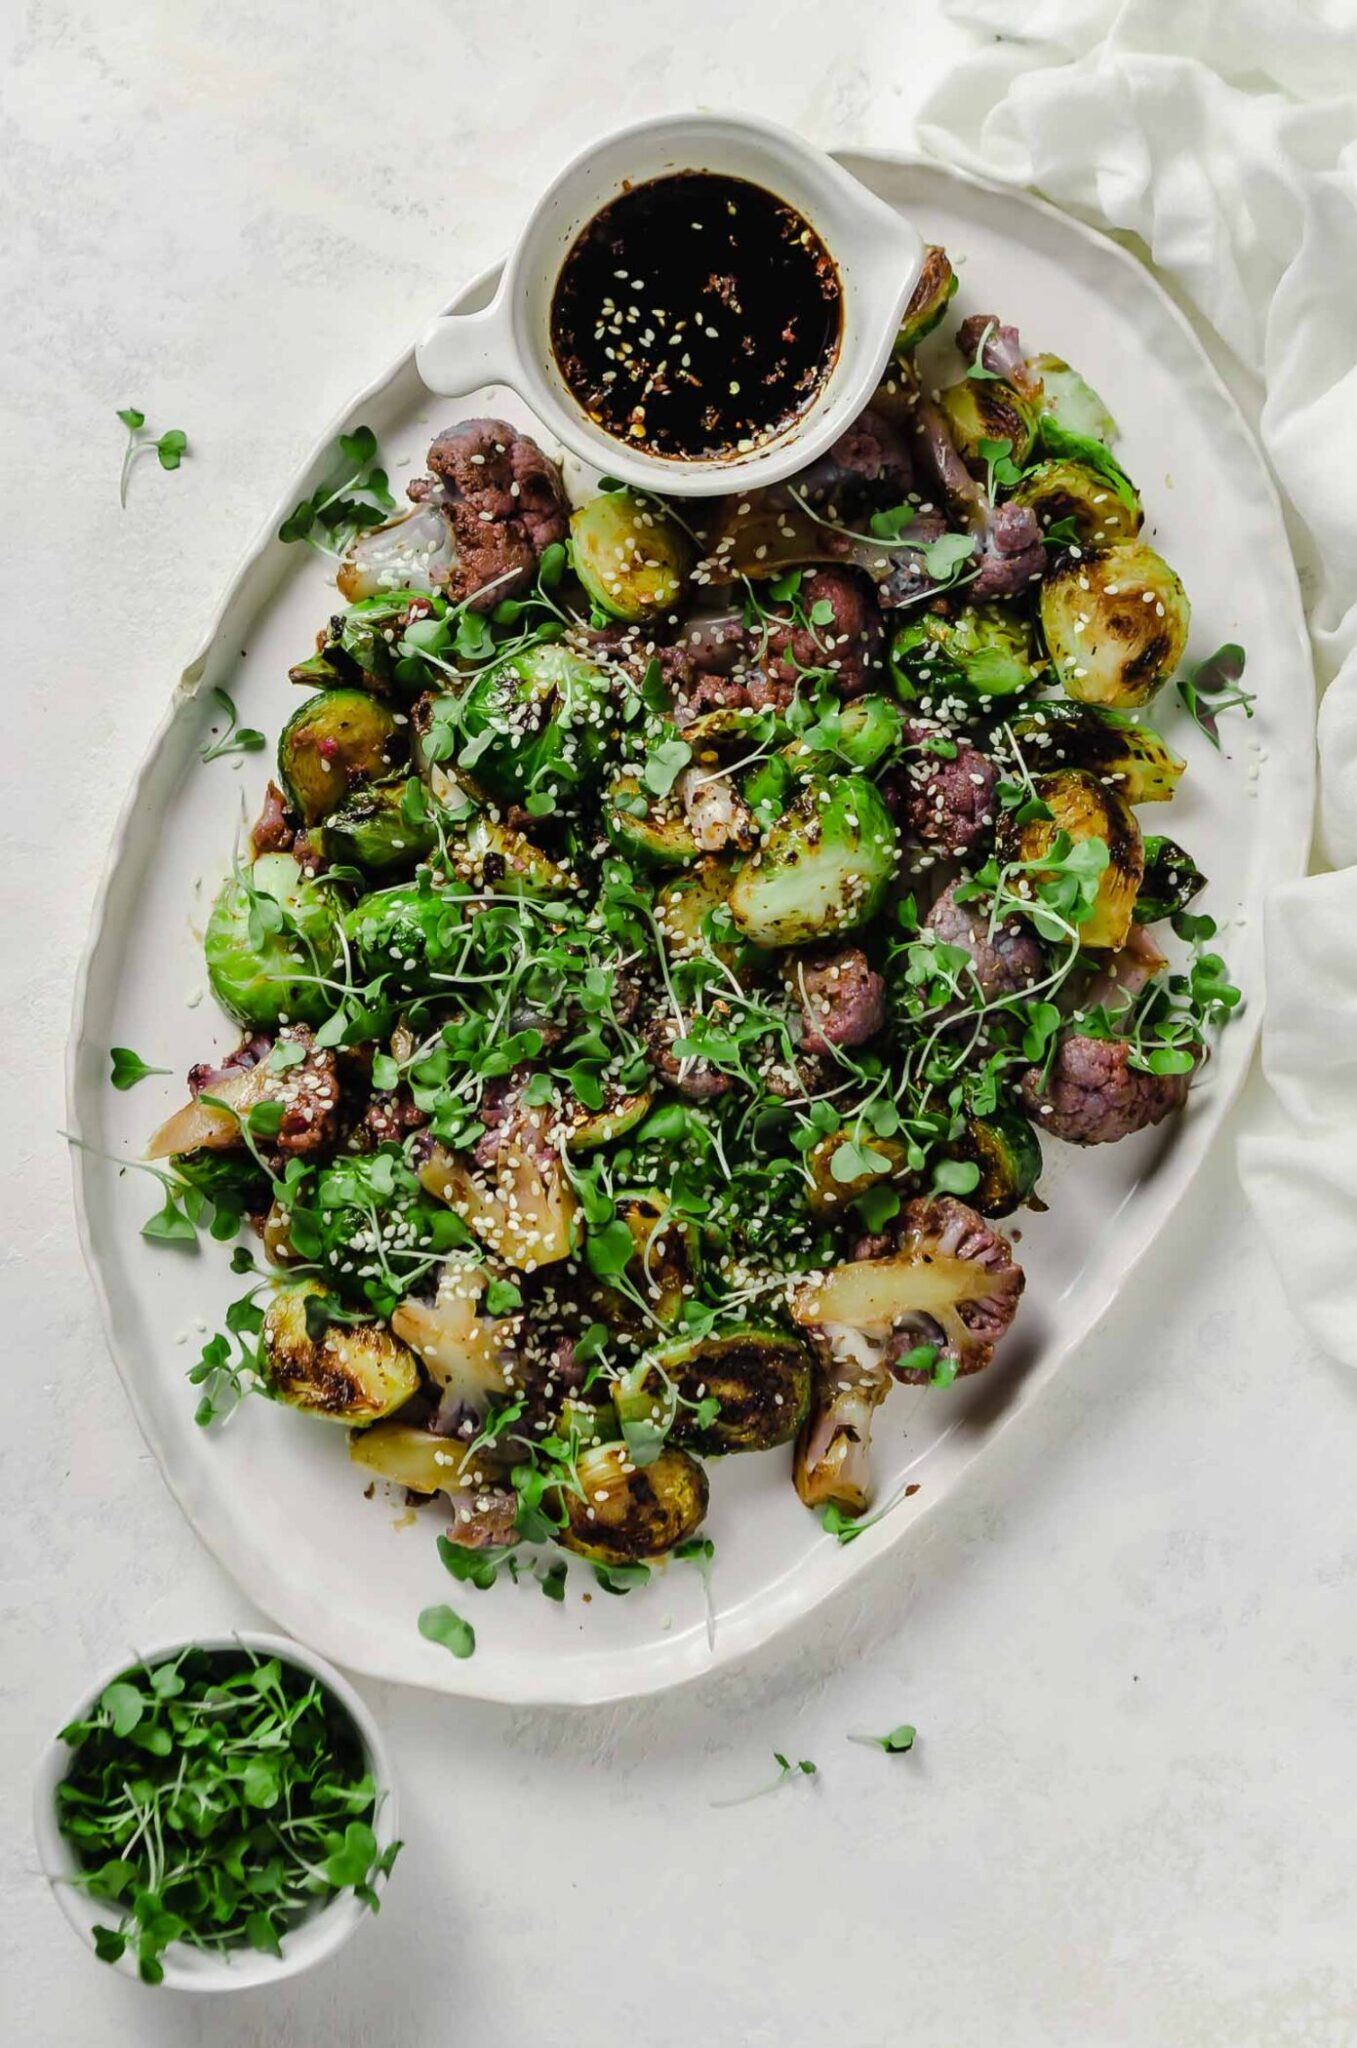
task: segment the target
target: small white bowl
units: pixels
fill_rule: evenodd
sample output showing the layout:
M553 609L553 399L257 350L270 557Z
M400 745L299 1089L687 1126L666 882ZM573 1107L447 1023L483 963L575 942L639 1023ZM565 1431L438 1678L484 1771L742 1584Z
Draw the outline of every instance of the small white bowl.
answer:
M371 1913L351 1891L345 1891L281 1938L281 1957L242 1947L221 1955L180 1943L171 1944L162 1957L164 1986L192 1992L213 1993L255 1988L301 1973L335 1953ZM373 1827L381 1850L396 1838L397 1804L389 1757L376 1722L353 1688L332 1665L287 1637L243 1631L159 1644L123 1659L90 1690L61 1725L87 1717L108 1684L134 1664L163 1662L189 1646L210 1651L248 1649L264 1658L275 1657L312 1675L337 1698L357 1727L377 1791L377 1804ZM37 1767L34 1801L34 1829L40 1860L55 1897L69 1922L93 1951L93 1926L119 1917L114 1903L93 1898L70 1881L80 1866L57 1825L56 1790L69 1771L74 1752L57 1736L45 1747ZM129 1949L112 1968L136 1980L136 1959ZM380 1894L387 1880L379 1875L374 1886Z
M431 325L417 348L417 368L431 391L461 397L488 383L507 384L527 403L550 433L585 461L635 487L698 498L770 484L809 464L832 444L866 405L882 373L923 262L924 244L912 225L822 152L774 123L744 115L696 113L660 117L627 126L591 145L564 168L536 206L506 262L493 302L480 312L446 316ZM561 265L578 232L627 186L687 170L723 173L758 183L797 209L817 232L838 269L842 290L842 330L838 357L813 405L747 455L687 461L644 452L603 432L579 405L556 365L550 338L550 304Z

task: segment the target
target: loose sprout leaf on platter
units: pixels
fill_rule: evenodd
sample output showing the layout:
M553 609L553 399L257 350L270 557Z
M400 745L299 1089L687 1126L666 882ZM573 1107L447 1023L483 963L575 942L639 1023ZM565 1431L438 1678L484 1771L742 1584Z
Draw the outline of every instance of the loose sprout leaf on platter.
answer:
M300 501L278 528L278 538L286 544L304 540L324 553L339 555L358 534L384 523L397 509L385 469L380 465L377 439L371 428L361 426L339 437L325 475L310 496Z
M118 408L117 418L129 430L119 480L119 503L125 509L130 472L138 456L155 451L161 469L168 471L177 469L188 450L187 434L182 429L171 429L154 438L152 430L147 430L145 414L137 407Z
M907 1754L914 1746L917 1738L917 1731L912 1724L901 1724L884 1735L850 1734L846 1739L858 1744L877 1748L889 1755Z
M127 1091L149 1076L168 1074L171 1070L148 1065L134 1050L123 1047L113 1047L110 1054L111 1068L110 1078L112 1086L120 1091Z
M1221 746L1218 718L1227 708L1242 708L1247 718L1253 718L1256 694L1242 690L1240 683L1246 664L1245 650L1236 643L1227 643L1176 681L1176 689L1189 715L1218 751Z
M424 1607L418 1618L419 1633L426 1639L443 1647L459 1660L469 1658L475 1650L475 1632L471 1625L446 1603Z

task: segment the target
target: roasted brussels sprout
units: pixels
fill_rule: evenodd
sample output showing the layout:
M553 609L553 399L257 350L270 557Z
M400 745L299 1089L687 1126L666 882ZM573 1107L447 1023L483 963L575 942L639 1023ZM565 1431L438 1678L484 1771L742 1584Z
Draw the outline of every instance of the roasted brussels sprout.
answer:
M794 1437L809 1407L813 1363L804 1343L772 1330L751 1326L694 1339L679 1339L650 1351L613 1389L614 1403L623 1425L648 1421L668 1430L670 1440L706 1454L767 1450ZM699 1420L701 1402L711 1399L719 1404L713 1420Z
M1154 729L1135 723L1128 715L1095 707L1047 700L1011 719L1009 729L1030 772L1040 772L1068 766L1086 771L1103 783L1113 784L1130 805L1171 800L1186 765Z
M429 986L430 976L446 968L455 957L466 935L464 899L456 890L436 889L427 875L414 882L398 884L363 896L344 917L344 933L366 977L386 976L388 988L417 991Z
M1054 420L1068 432L1109 445L1117 438L1118 426L1101 398L1078 372L1057 356L1048 353L1036 357L1033 367L1043 381L1043 415Z
M413 866L437 846L438 836L427 799L420 796L422 785L410 778L401 777L354 790L324 821L322 842L327 860L337 865L354 865L376 874Z
M875 1360L872 1346L852 1330L835 1331L829 1360L816 1377L811 1409L801 1429L796 1446L793 1475L797 1493L806 1507L819 1508L833 1504L849 1514L859 1514L870 1505L872 1490L871 1463L871 1433L876 1409L884 1401L893 1384L889 1368Z
M390 707L363 689L341 688L324 691L306 700L283 728L278 747L278 776L290 800L308 826L315 825L339 808L355 785L389 778L408 752L408 742Z
M635 777L622 776L612 784L604 804L605 829L619 851L639 865L648 868L682 866L699 859L703 851L677 797L655 799L645 792Z
M1186 908L1206 884L1206 877L1180 845L1170 838L1160 835L1146 835L1144 842L1145 865L1144 877L1134 910L1137 923L1151 923L1169 917Z
M796 774L830 774L846 766L862 774L877 767L902 745L904 733L904 716L897 702L879 695L867 695L850 700L832 715L834 731L832 747L815 744L805 739L795 739L784 749L783 757Z
M578 877L559 865L522 833L481 813L459 830L450 833L446 841L451 868L459 881L472 888L494 894L547 900L575 893L579 889Z
M649 1465L635 1467L626 1444L605 1443L582 1450L575 1465L581 1492L561 1488L557 1499L566 1519L558 1538L564 1547L597 1563L619 1565L661 1557L693 1534L706 1516L709 1486L701 1465L683 1450L666 1445Z
M574 1220L578 1204L557 1154L546 1146L543 1135L525 1115L509 1121L491 1168L474 1171L468 1162L436 1142L417 1170L423 1187L447 1204L493 1253L520 1270L531 1271L567 1257L572 1249Z
M894 346L894 351L897 356L908 354L940 323L958 287L958 280L945 250L937 245L928 245L925 250L922 270L907 305Z
M264 1214L270 1205L273 1184L265 1171L243 1147L230 1151L206 1149L173 1156L172 1164L177 1177L199 1190L220 1210L228 1214L258 1216Z
M895 868L898 844L892 819L876 787L862 776L810 776L792 808L774 824L759 852L742 868L732 887L729 904L737 927L758 946L773 947L800 945L867 923L879 909Z
M675 1214L668 1197L660 1190L639 1190L618 1199L618 1216L630 1231L634 1248L625 1270L632 1292L628 1294L603 1282L596 1282L591 1295L601 1313L617 1328L639 1329L641 1325L633 1296L640 1294L654 1319L666 1327L675 1323L681 1315L699 1263L700 1247L696 1230Z
M692 550L684 531L652 500L643 501L624 490L601 493L573 512L570 525L574 569L587 595L601 610L626 623L641 623L664 614L673 608L691 566Z
M792 1299L792 1317L848 1357L888 1363L896 1376L911 1382L932 1379L939 1364L959 1375L983 1369L1010 1324L1025 1283L1022 1269L1013 1262L1008 1242L969 1207L949 1195L917 1199L907 1204L895 1229L895 1248L884 1256L855 1260L813 1278L797 1289ZM865 1353L842 1336L846 1330L867 1341ZM926 1364L911 1355L924 1345L934 1352Z
M1009 382L997 378L983 381L966 378L940 392L938 401L946 418L955 446L968 466L983 476L987 461L979 446L982 441L1009 442L1010 460L1021 467L1027 461L1035 441L1037 421L1036 407Z
M928 612L907 622L895 635L890 652L891 670L899 696L907 702L920 697L944 698L958 689L982 697L1008 697L1032 688L1044 666L1037 653L1029 620L1011 607L998 603L964 604L954 617Z
M1178 576L1153 549L1138 541L1126 541L1064 558L1042 580L1039 603L1042 629L1058 678L1069 696L1081 702L1130 710L1146 703L1179 664L1186 646L1191 608Z
M1096 778L1082 770L1063 770L1036 778L1034 788L1051 816L1015 823L1016 813L1004 813L997 832L997 849L1002 862L1039 863L1062 832L1073 842L1099 839L1107 846L1108 857L1091 914L1078 928L1081 947L1096 949L1120 947L1126 938L1144 871L1144 848L1138 823L1124 799ZM1031 875L1036 882L1046 879L1038 868ZM1019 876L1016 883L1020 893L1024 878Z
M280 1287L265 1312L261 1344L261 1360L270 1393L286 1404L331 1420L354 1424L377 1421L405 1404L419 1387L419 1372L413 1353L381 1323L351 1321L337 1297L315 1279L303 1278Z
M593 1114L581 1108L565 1125L567 1150L573 1155L583 1154L614 1142L636 1127L648 1113L653 1101L653 1091L627 1092L615 1085L605 1096L604 1106Z
M320 636L316 653L288 671L291 682L307 686L325 688L354 685L383 692L395 686L400 641L407 623L444 609L444 600L404 587L362 599L331 619Z
M544 642L479 673L468 686L461 717L462 741L457 758L481 786L505 802L543 790L569 794L596 773L608 753L613 720L610 688L604 671L557 642Z
M320 1023L334 1010L334 996L320 982L334 974L341 958L338 910L334 889L307 879L291 854L262 854L249 869L241 869L226 882L210 913L204 937L204 954L210 984L221 1005L243 1025L269 1029L284 1021Z
M872 1134L866 1148L871 1158L880 1162L853 1173L851 1177L843 1180L833 1169L836 1156L842 1161L843 1148L853 1142L853 1131L846 1127L820 1138L806 1155L806 1203L815 1216L829 1218L840 1216L852 1202L872 1187L890 1181L902 1183L909 1177L908 1148L895 1138L881 1139Z
M1041 1173L1043 1161L1039 1140L1032 1124L1020 1116L1000 1111L985 1117L968 1117L962 1136L947 1147L949 1158L977 1165L981 1177L967 1199L983 1217L1001 1218L1021 1206L1033 1192Z
M1136 538L1144 518L1138 497L1131 491L1129 504L1106 477L1079 460L1053 459L1041 462L1025 474L1012 493L1012 502L1031 508L1044 531L1059 526L1073 526L1074 536L1083 545L1103 545Z

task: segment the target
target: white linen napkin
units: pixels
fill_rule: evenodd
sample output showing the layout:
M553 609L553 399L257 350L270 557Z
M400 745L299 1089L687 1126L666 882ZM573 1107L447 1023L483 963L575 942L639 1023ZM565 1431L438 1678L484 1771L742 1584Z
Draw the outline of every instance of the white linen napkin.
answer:
M1297 1316L1330 1353L1357 1366L1357 790L1357 5L1354 0L942 0L945 15L996 40L955 69L923 104L918 131L927 148L978 173L1030 188L1105 230L1135 233L1180 301L1259 383L1261 443L1295 519L1303 585L1320 684L1320 854L1340 872L1312 876L1275 890L1266 910L1267 1007L1262 1060L1277 1105L1271 1131L1241 1141L1241 1173Z

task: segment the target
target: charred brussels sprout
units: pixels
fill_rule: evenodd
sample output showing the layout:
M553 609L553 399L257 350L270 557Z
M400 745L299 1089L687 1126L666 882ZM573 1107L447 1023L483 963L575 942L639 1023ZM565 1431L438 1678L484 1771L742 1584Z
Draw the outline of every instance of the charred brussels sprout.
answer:
M908 354L939 325L958 287L958 280L945 250L937 245L928 245L925 250L922 270L908 303L894 346L896 355Z
M982 1216L993 1218L1005 1217L1028 1199L1037 1184L1043 1166L1041 1147L1033 1125L1026 1118L1006 1113L996 1113L986 1118L969 1117L962 1136L948 1147L949 1158L977 1165L981 1177L967 1199Z
M323 842L326 858L335 865L354 865L376 874L413 866L437 846L438 837L427 799L418 780L401 778L356 790L324 821Z
M447 607L444 598L404 588L364 598L333 617L320 637L316 654L288 671L292 682L321 688L356 684L369 689L386 690L396 685L399 644L407 624L414 618L442 614Z
M666 879L656 892L655 917L666 952L672 959L684 959L708 952L736 972L754 967L763 956L734 930L728 902L738 870L728 858L708 855L689 870Z
M567 895L579 889L578 878L555 862L523 834L484 815L478 815L447 839L448 858L456 878L471 888L495 894L545 900Z
M652 501L640 501L625 490L600 494L574 512L570 524L574 569L588 597L605 613L627 623L643 623L673 609L691 565L692 549L681 528Z
M1026 767L1033 772L1068 767L1081 769L1114 786L1130 805L1171 800L1186 764L1153 729L1135 723L1123 713L1048 700L1012 720L1009 728Z
M430 975L444 969L455 957L467 937L463 900L457 891L435 890L426 877L417 882L397 885L363 896L344 918L344 932L366 977L387 976L389 986L416 989L426 986Z
M265 1313L260 1353L270 1393L286 1404L327 1419L353 1424L377 1421L403 1405L419 1387L419 1371L413 1353L381 1323L347 1321L340 1300L314 1279L301 1279L279 1289Z
M871 920L881 906L895 866L898 839L889 813L876 787L861 776L810 777L793 807L773 825L762 847L741 870L731 890L730 907L736 926L759 947L802 946L839 931L851 930Z
M782 757L796 774L831 773L846 766L859 773L870 772L901 746L905 718L897 702L879 695L866 695L852 700L829 716L831 731L823 745L815 738L798 738L785 749ZM822 729L827 721L821 718L816 724Z
M813 1360L802 1342L768 1329L747 1327L694 1340L678 1340L654 1349L613 1390L614 1403L623 1426L643 1423L666 1430L670 1440L706 1454L764 1451L793 1438L809 1408ZM702 1402L718 1403L713 1419L704 1419Z
M578 1106L575 1113L565 1124L566 1144L571 1156L587 1153L614 1142L641 1123L652 1107L653 1093L650 1089L629 1093L614 1083L610 1089L605 1089L604 1107L592 1113Z
M342 956L335 891L306 878L290 854L265 854L227 880L214 905L204 935L204 954L210 984L221 1005L242 1024L263 1029L285 1021L320 1023L334 1010L334 997L320 982L334 974Z
M1206 877L1187 853L1173 839L1159 835L1146 835L1144 843L1145 859L1144 877L1133 914L1137 923L1148 923L1167 918L1186 908L1206 884Z
M1155 551L1137 540L1082 552L1057 564L1042 581L1040 596L1041 625L1055 669L1067 694L1079 702L1129 709L1145 704L1179 664L1186 646L1191 608L1178 576Z
M581 1492L562 1488L557 1499L566 1519L558 1538L563 1546L597 1563L619 1565L661 1557L694 1533L706 1515L709 1487L702 1467L683 1450L666 1445L651 1463L637 1468L625 1443L604 1443L582 1450L575 1466Z
M1011 696L1032 688L1044 665L1037 656L1031 626L1023 615L997 602L964 605L953 618L931 612L909 622L898 631L891 646L890 663L897 691L906 702L919 697L942 697L957 689L983 697Z
M648 868L682 866L699 859L703 851L676 795L658 800L647 793L633 776L618 777L609 790L604 807L604 828L620 852L639 865Z
M1003 815L997 835L998 854L1002 862L1040 863L1062 833L1073 843L1100 839L1109 853L1091 913L1078 928L1081 947L1099 949L1121 947L1127 936L1144 870L1144 850L1139 826L1124 799L1093 776L1079 770L1064 770L1036 778L1035 791L1051 815L1016 824L1014 812ZM1035 882L1047 879L1038 864L1031 872Z
M401 764L409 747L392 709L363 689L342 688L325 691L306 700L284 727L278 746L278 775L289 798L307 825L316 825L340 807L356 784L385 780Z
M1050 458L1027 472L1012 493L1012 502L1032 509L1044 531L1058 527L1083 545L1102 545L1135 538L1141 528L1143 516L1138 496L1132 491L1129 504L1106 477L1082 461Z
M1068 432L1109 445L1118 437L1117 425L1102 399L1081 375L1060 358L1052 354L1043 354L1036 358L1033 366L1043 382L1042 413Z
M544 790L568 794L593 776L607 755L612 718L611 698L606 675L596 666L557 643L540 643L478 675L470 684L463 703L457 765L466 768L478 784L507 802Z
M806 1156L806 1203L813 1214L824 1219L841 1216L851 1203L873 1187L889 1181L904 1183L910 1176L908 1147L895 1138L881 1139L872 1134L865 1145L855 1141L852 1129L847 1127L818 1139ZM846 1164L852 1162L857 1169L846 1175ZM852 1145L851 1155L844 1149Z
M1027 461L1034 443L1037 423L1036 409L1015 387L1000 378L981 380L966 378L939 393L939 402L948 422L956 447L969 467L983 475L987 463L979 445L983 441L1008 441L1010 459L1020 467Z

